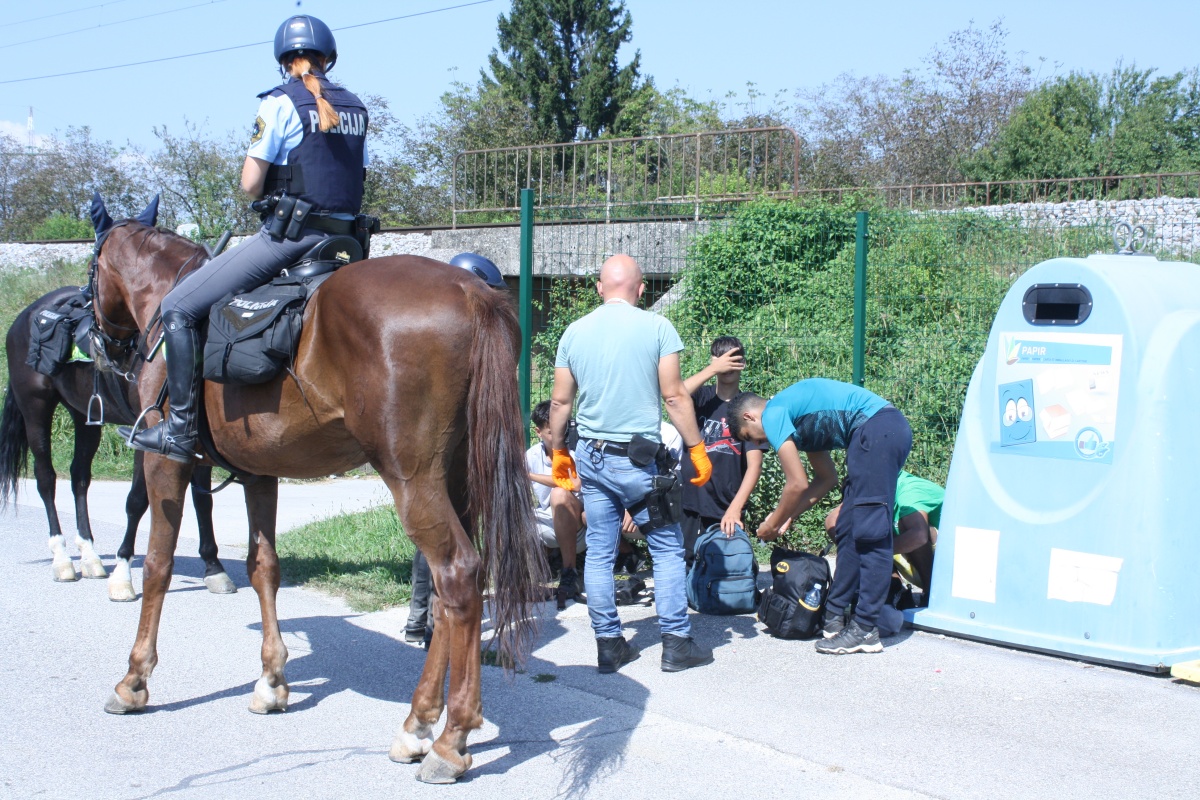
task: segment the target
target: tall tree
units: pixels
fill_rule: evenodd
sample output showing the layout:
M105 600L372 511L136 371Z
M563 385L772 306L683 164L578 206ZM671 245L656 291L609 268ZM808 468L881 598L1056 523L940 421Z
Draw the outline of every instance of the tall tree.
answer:
M485 82L491 80L530 109L540 139L558 142L594 138L612 130L622 110L641 88L639 79L640 51L625 67L618 66L617 53L621 45L631 40L632 20L623 0L513 0L511 13L498 19L498 47L489 57L492 76L484 75Z

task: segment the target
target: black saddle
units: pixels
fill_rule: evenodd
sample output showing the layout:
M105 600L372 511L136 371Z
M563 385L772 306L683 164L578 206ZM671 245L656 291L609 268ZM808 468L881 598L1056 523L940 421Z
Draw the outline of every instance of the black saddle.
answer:
M328 238L319 243L302 256L294 265L284 270L281 275L292 278L309 278L331 272L346 264L362 260L364 256L362 247L358 240L350 236L336 235Z

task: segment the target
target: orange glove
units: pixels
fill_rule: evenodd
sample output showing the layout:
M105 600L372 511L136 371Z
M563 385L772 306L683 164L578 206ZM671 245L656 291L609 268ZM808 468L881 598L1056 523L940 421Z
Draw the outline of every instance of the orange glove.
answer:
M574 490L574 482L577 476L575 463L568 449L552 449L552 464L551 475L558 486L569 491Z
M712 473L712 467L711 462L707 454L705 442L703 440L688 449L691 461L697 476L689 480L694 486L701 486L705 484L710 480Z

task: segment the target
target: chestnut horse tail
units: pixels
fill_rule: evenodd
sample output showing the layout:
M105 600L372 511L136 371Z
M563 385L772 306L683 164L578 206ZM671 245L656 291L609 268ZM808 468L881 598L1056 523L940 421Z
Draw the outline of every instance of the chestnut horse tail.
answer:
M542 600L543 584L548 579L546 563L536 532L528 474L525 461L526 434L517 383L519 327L508 297L481 284L477 290L469 292L474 312L470 386L467 408L469 460L468 480L470 532L480 542L486 580L492 591L491 612L501 661L506 667L522 664L536 637L536 626L531 607Z
M0 421L0 508L6 507L11 501L15 501L20 478L25 474L29 449L24 418L16 402L11 384L6 390Z

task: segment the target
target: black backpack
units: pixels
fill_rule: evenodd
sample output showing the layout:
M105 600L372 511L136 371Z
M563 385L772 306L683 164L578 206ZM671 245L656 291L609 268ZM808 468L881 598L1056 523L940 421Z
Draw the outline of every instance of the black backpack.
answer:
M758 608L758 617L771 635L783 639L801 639L813 637L821 628L824 608L831 584L831 573L827 560L821 556L774 546L771 556L772 585L764 592Z
M58 374L71 359L76 341L77 326L88 316L87 301L81 293L67 296L51 308L43 308L30 317L30 340L26 364L41 374L52 377Z

